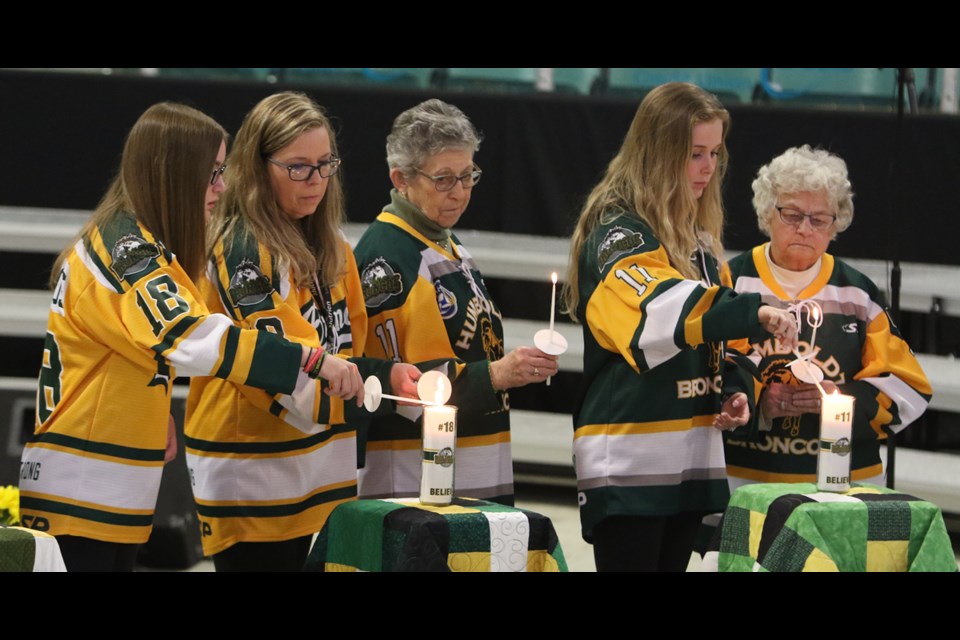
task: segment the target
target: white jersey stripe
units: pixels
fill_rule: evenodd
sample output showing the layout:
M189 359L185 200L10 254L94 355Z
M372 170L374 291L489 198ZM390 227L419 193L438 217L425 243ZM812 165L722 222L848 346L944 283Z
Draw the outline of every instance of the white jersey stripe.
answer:
M155 507L163 468L160 464L153 466L131 465L78 455L42 446L28 446L23 450L22 461L34 470L39 464L39 472L20 481L20 491L43 494L121 509L153 511Z
M674 336L685 303L694 290L701 286L697 282L681 281L652 300L646 307L646 321L636 347L643 351L647 364L651 369L675 356L681 350L675 345Z
M166 358L170 364L176 368L179 376L207 376L212 374L219 359L221 350L220 346L225 333L232 325L231 320L222 314L211 314L205 318L184 337L180 338L176 343L173 349L166 354Z
M926 410L928 403L918 392L898 377L891 375L880 377L863 378L862 381L870 383L886 395L899 409L901 424L892 427L894 431L898 432L908 426L914 421Z
M398 487L419 487L420 482L422 453L420 449L401 450L368 450L366 467L359 472L359 497L394 496L405 492L397 491ZM510 454L510 443L498 443L484 446L457 448L455 462L455 495L467 497L481 489L490 489L489 478L509 478L512 483L512 462ZM510 492L508 484L504 493ZM416 495L408 491L408 495Z
M595 478L653 476L671 476L687 469L721 469L726 468L721 433L709 425L682 431L609 436L605 435L592 435L574 439L574 450L578 478L581 482Z
M235 502L244 503L277 500L294 500L312 493L319 487L343 482L353 476L356 465L356 439L352 434L348 437L332 439L324 445L302 455L285 456L277 458L200 456L188 452L186 457L194 483L193 490L195 498L202 502Z

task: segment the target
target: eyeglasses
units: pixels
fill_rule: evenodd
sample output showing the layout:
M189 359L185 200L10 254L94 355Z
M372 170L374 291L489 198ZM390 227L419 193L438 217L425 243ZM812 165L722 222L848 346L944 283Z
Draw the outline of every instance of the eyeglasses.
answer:
M214 185L216 182L218 177L221 177L227 168L227 164L221 164L219 167L213 170L211 179L210 180L210 185Z
M451 174L432 176L425 173L419 169L415 169L415 171L433 182L437 191L444 192L453 190L458 180L465 190L470 190L479 182L482 176L482 170L474 164L473 170L460 176L455 176Z
M315 165L301 163L287 164L282 163L271 158L266 158L269 162L274 164L287 170L291 180L296 181L308 181L316 170L321 178L328 178L338 173L342 160L337 157L331 157L329 160L323 161Z
M832 227L836 220L837 215L825 214L813 214L805 213L792 207L781 207L777 206L775 207L782 222L790 226L797 227L801 226L805 218L809 220L811 227L815 230L821 231L826 230Z

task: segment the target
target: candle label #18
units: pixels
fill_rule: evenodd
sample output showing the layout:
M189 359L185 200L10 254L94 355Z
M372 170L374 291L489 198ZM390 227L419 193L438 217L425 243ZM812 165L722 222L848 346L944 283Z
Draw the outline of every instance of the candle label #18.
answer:
M437 431L442 432L454 432L455 428L455 424L452 420L447 422L438 423L437 427Z

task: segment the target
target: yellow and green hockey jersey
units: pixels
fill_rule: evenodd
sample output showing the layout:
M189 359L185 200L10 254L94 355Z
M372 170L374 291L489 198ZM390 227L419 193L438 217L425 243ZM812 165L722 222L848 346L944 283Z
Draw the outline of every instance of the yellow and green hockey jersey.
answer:
M198 291L173 255L130 215L118 214L77 242L60 271L52 298L38 388L35 435L23 451L20 487L23 524L58 535L75 535L109 542L140 543L148 539L163 466L171 398L171 382L176 376L214 375L284 393L293 391L302 355L302 347L263 333L238 329L226 316L209 313Z
M823 324L817 330L812 361L824 372L824 378L837 384L841 392L856 398L852 434L851 475L853 480L871 479L882 474L879 444L886 439L885 426L899 432L925 412L932 393L931 386L915 357L886 312L882 294L868 277L829 254L823 254L819 273L810 285L799 294L798 300L816 300L824 312ZM756 432L748 439L736 433L729 434L725 441L728 474L740 482L816 482L820 416L818 412L772 419L771 431ZM783 309L794 303L777 282L768 264L765 243L731 260L730 267L736 291L760 294L764 303ZM763 382L798 383L786 367L795 357L770 338L754 342L749 356ZM804 321L798 350L805 355L811 348L812 328Z
M507 393L494 391L490 381L489 362L503 358L502 315L490 297L475 261L453 235L449 250L430 240L394 213L383 211L369 227L355 248L369 319L365 354L425 366L426 361L442 360L441 369L453 380L453 392L448 404L458 407L455 477L455 495L513 504L513 481ZM420 408L398 407L396 414L375 418L370 426L364 467L360 472L360 496L370 498L419 496L421 468L421 445ZM410 205L396 196L391 206Z
M589 541L594 524L611 515L669 515L684 511L722 510L728 499L721 433L711 425L725 394L746 391L750 400L756 397L753 378L726 358L724 341L765 334L758 322L759 295L739 295L722 285L716 260L702 250L695 256L703 281L686 280L670 263L668 255L648 226L631 212L607 217L586 238L579 259L579 317L584 323L584 389L574 414L574 450L583 536Z
M206 556L218 553L238 542L262 542L286 540L318 532L334 507L357 496L356 422L369 416L355 402L325 395L326 382L300 374L294 394L271 396L261 390L215 378L192 378L187 407L186 452ZM352 357L366 338L366 316L356 264L349 246L344 242L347 260L342 278L334 286L316 291L296 285L289 271L250 236L241 231L218 243L201 288L209 308L228 314L239 327L274 332L292 341L314 347L322 345L329 353L356 361L364 377L377 374L388 394L391 362ZM392 403L383 402L383 410L392 408Z

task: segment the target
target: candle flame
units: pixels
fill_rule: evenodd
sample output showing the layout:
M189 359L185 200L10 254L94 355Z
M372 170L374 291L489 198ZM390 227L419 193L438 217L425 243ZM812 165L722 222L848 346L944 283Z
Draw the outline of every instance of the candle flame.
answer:
M552 272L551 276L551 280L553 284L556 284L558 280L558 275L556 272Z

